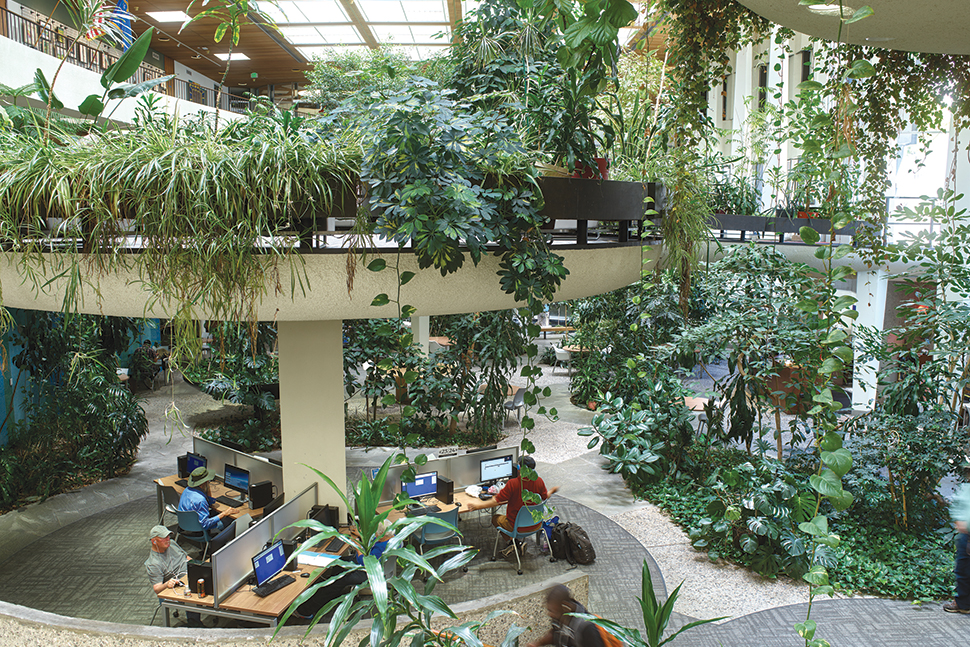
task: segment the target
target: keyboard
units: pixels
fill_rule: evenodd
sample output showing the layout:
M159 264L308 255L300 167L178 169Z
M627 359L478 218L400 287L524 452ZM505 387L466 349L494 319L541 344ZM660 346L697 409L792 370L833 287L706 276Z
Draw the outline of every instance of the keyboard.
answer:
M326 545L323 549L324 552L335 553L339 551L344 544L340 537L333 537Z
M242 497L238 499L232 498L228 496L223 495L216 498L215 497L215 501L231 507L236 507L241 505L245 503L245 499L246 498Z
M256 587L251 591L260 597L265 597L295 582L295 578L289 575L284 574L274 579L267 581L261 586Z
M414 508L409 507L406 512L406 516L421 516L440 511L440 507L436 505Z

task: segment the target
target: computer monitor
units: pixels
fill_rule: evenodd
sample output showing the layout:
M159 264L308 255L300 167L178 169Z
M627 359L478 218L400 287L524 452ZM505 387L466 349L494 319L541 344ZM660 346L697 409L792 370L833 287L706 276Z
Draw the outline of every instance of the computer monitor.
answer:
M511 454L502 456L485 459L480 460L480 483L486 483L511 478L513 473L513 456Z
M286 560L282 541L278 541L252 558L253 568L256 578L257 586L261 586L266 582L274 577L282 571Z
M248 470L226 464L224 471L224 485L228 488L248 494L250 481L250 474Z
M490 445L466 450L466 454L470 454L497 449L497 444Z
M437 494L437 471L427 473L418 474L413 482L408 482L402 481L402 491L411 498L416 499Z
M191 452L187 452L186 457L187 457L186 468L189 474L199 467L207 467L207 458L199 454Z

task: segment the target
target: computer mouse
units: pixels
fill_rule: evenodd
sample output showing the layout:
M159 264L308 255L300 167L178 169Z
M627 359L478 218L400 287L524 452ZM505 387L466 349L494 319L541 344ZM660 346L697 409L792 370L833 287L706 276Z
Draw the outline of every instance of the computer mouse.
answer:
M302 579L303 578L309 578L310 574L309 572L305 572L301 574Z

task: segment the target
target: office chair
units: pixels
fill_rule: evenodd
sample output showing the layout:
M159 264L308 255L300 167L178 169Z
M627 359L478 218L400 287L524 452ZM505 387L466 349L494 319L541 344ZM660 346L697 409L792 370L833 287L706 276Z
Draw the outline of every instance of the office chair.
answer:
M234 520L209 542L207 548L213 554L219 550L231 541L235 539L237 528L237 524L238 520ZM205 555L203 555L203 562L205 559ZM248 529L248 525L244 527Z
M518 571L518 575L523 575L517 541L531 536L535 536L538 549L538 533L542 531L541 521L538 525L533 516L533 511L543 512L545 508L545 502L532 506L522 506L518 512L511 531L498 527L491 561L496 561L499 538L502 533L512 540L512 546L516 556Z
M209 545L212 540L208 532L201 525L197 511L190 510L188 511L177 511L179 530L183 538L194 544L198 547L204 548L202 560L204 561L208 550ZM201 534L201 538L197 535Z
M428 545L434 546L445 543L453 538L457 538L459 545L464 546L460 533L441 525L429 523L421 528L421 532L415 538L419 548L419 553L423 555L423 546ZM450 510L442 512L434 512L426 513L426 516L441 520L457 527L459 507L455 507ZM467 565L462 567L462 572L467 572ZM427 582L427 574L423 574L423 580Z
M163 509L157 525L164 525L164 517L166 512L176 516L177 518L178 506L180 499L180 495L174 487L162 486L161 490L163 505ZM178 530L175 537L176 544L178 539Z
M507 420L509 414L512 410L516 410L517 421L521 421L521 412L524 405L524 401L525 387L518 387L515 392L511 401L507 401L504 405L505 411L505 419Z

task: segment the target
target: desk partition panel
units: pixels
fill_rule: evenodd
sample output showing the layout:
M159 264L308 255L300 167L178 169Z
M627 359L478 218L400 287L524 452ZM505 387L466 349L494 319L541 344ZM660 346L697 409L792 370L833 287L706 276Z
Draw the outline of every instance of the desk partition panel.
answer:
M212 556L213 576L213 583L215 606L219 607L219 602L230 595L249 578L253 571L252 562L252 557L262 550L271 538L270 524L261 523L251 527L240 534L241 529L237 528L237 535L235 539Z
M244 532L238 527L236 538L212 556L214 597L217 608L220 600L229 596L252 575L252 558L272 542L276 531L303 517L299 516L301 510L310 510L317 502L317 484L313 483L296 497L265 517L261 521Z
M296 498L287 502L271 514L269 518L272 525L271 529L274 539L290 540L302 532L304 528L293 528L287 529L288 526L300 520L305 519L312 508L317 502L317 483L314 482Z
M506 447L448 457L428 461L424 466L417 467L417 474L436 471L439 477L445 477L451 479L456 490L463 489L469 485L476 484L480 481L480 464L482 460L512 454L514 463L518 462L519 452L518 447ZM405 465L394 465L388 471L388 476L382 494L382 502L391 501L401 490L401 475L405 469Z
M272 481L278 493L282 491L283 475L282 467L274 464L263 458L235 450L195 436L193 440L193 452L206 456L208 468L221 477L226 463L248 470L250 474L250 483L256 483L266 480Z
M230 465L236 465L236 456L238 452L222 445L197 437L193 438L193 451L206 457L208 469L216 473L221 478L224 472L224 468L227 463Z
M264 481L270 481L276 486L276 494L282 492L283 474L282 467L276 465L261 457L254 456L247 454L237 453L235 466L247 469L250 473L250 484L257 483Z

